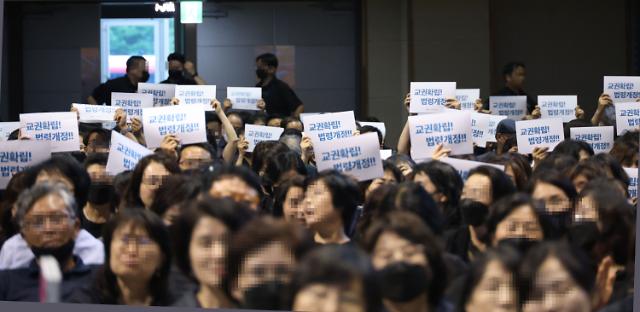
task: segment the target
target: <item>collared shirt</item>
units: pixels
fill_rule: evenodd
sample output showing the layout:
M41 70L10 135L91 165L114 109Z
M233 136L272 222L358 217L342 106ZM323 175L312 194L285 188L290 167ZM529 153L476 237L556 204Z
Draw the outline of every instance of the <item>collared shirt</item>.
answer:
M266 112L269 116L282 117L286 117L291 116L302 103L293 90L284 82L274 77L267 85L262 87L262 96L266 106L265 108ZM256 87L261 87L259 83Z
M33 253L20 233L16 234L5 242L0 251L0 270L24 268L28 267L30 263L35 257ZM73 254L78 256L88 265L96 265L103 264L104 260L104 247L102 242L85 230L81 229L76 237Z
M0 301L27 301L36 302L40 300L39 285L40 287L40 269L38 264L34 258L30 263L28 267L8 270L0 270ZM74 257L75 265L71 270L62 273L63 277L60 287L60 296L61 301L66 301L74 291L76 289L92 282L94 271L100 266L92 265L85 265L79 257Z
M101 105L103 104L107 105L111 105L111 93L116 92L133 93L137 92L137 85L132 84L130 80L126 74L124 76L106 81L95 88L92 93L92 97L96 100L97 104Z

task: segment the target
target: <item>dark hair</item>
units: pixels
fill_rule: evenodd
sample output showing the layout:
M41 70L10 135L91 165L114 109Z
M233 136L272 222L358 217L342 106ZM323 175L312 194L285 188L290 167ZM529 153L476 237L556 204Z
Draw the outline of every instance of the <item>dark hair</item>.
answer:
M23 171L21 172L17 172L12 176L7 185L6 188L2 194L2 199L0 202L0 246L2 246L5 240L18 233L18 225L13 220L12 213L12 209L22 191L28 188L26 179L28 175Z
M278 60L276 56L274 54L270 53L265 53L256 57L256 62L259 61L270 67L278 68Z
M613 145L613 147L610 153L622 166L627 167L633 167L638 164L633 162L635 157L637 163L638 151L640 148L640 133L637 131L627 131L616 139Z
M511 194L515 192L515 187L513 183L507 175L502 171L496 168L491 166L487 166L483 165L472 169L469 171L468 178L475 174L480 174L490 179L491 185L491 194L492 202L496 202L498 200L503 197Z
M368 125L364 125L366 126L362 126L358 129L360 133L360 134L369 133L376 133L378 138L379 145L382 145L384 140L382 134L382 133L378 128Z
M523 259L520 269L520 275L519 288L520 292L519 299L522 304L531 298L534 287L535 281L538 277L538 272L543 263L550 257L555 257L559 261L576 283L580 287L589 295L594 285L595 273L590 267L588 259L581 250L563 241L556 241L552 242L544 242L532 247Z
M506 218L518 208L524 205L529 206L536 217L539 224L542 230L544 238L548 238L549 234L550 225L543 211L537 207L534 201L527 195L523 193L516 193L500 199L492 204L489 210L490 211L486 221L487 231L487 235L485 238L485 242L490 245L492 245L497 226Z
M340 286L348 286L355 281L359 281L362 291L362 298L366 305L364 311L373 312L379 311L381 307L380 292L376 284L375 274L368 256L359 249L349 245L326 245L317 248L307 254L299 265L292 279L292 287L291 306L293 305L296 295L307 286L315 284L324 284Z
M383 160L382 162L383 166L383 172L385 172L390 171L398 183L402 182L406 179L405 178L402 174L402 172L391 162L387 160Z
M432 161L418 164L414 169L414 178L416 173L422 173L428 176L430 180L436 188L437 191L447 198L445 204L444 202L443 210L445 217L446 228L451 228L461 224L461 217L459 207L461 193L464 183L457 170L450 165L440 161L434 160Z
M572 157L576 159L576 160L580 160L580 152L583 151L588 152L589 156L593 156L594 152L591 146L587 143L583 141L576 140L570 139L566 139L561 142L554 148L552 153L555 154L567 155Z
M149 209L161 217L162 217L167 210L174 205L178 205L192 199L196 198L202 189L201 180L199 179L195 179L191 176L180 174L176 174L168 177L156 191L154 199Z
M502 74L503 78L508 75L510 75L519 67L526 68L524 63L520 62L517 62L513 61L515 62L510 62L504 65L503 69L502 70Z
M98 142L100 146L109 147L111 139L111 131L101 128L91 128L93 129L89 130L83 138L83 143L85 146L89 146L89 139L92 134L96 134L97 135L96 142Z
M421 218L434 234L441 235L444 229L444 219L436 203L421 185L410 181L399 183L396 192L391 194L392 198L387 203L392 205L391 207L387 207L387 211L399 210L412 212Z
M432 307L436 307L440 302L446 286L447 277L446 268L443 258L442 249L437 239L425 224L416 215L406 212L393 212L374 221L367 230L361 243L364 249L370 254L372 254L380 236L386 232L392 232L414 244L418 244L424 246L424 252L429 267L432 274L432 282L429 286L428 302Z
M263 141L258 143L257 143L252 154L252 161L251 168L254 173L258 174L265 169L267 160L273 155L283 153L290 150L288 146L282 142L276 141Z
M345 233L349 233L358 205L361 200L361 193L357 183L354 180L335 170L326 170L319 173L317 176L309 177L306 183L307 187L311 184L322 181L330 191L333 207L340 213Z
M397 192L398 186L397 184L383 184L377 188L367 196L363 206L362 213L358 221L356 229L356 234L358 238L362 238L373 221L381 217L390 212L389 209L393 207L393 203L390 203L394 194Z
M586 176L587 180L591 180L596 178L608 176L607 175L606 169L599 163L591 158L590 159L578 163L571 171L569 177L570 181L572 181L581 175Z
M551 172L555 171L568 176L570 170L578 163L578 159L573 156L564 154L556 153L551 153L534 167L533 174L536 175L541 175L547 172Z
M266 124L268 119L268 115L264 112L260 111L258 111L250 117L250 122L251 124L255 124L258 121L262 121Z
M117 278L110 266L111 247L114 233L118 228L124 225L131 224L138 226L143 227L151 239L159 246L163 260L157 272L151 278L149 282L150 295L152 296L152 301L151 305L168 305L172 303L170 293L168 287L168 279L171 266L171 254L170 238L168 232L161 219L153 213L144 209L122 209L115 217L108 221L103 230L103 239L105 250L105 257L104 264L97 277L97 286L100 293L100 303L107 304L118 304L120 299L121 295L117 282Z
M528 185L528 181L532 174L532 169L527 158L523 155L518 153L509 153L507 160L504 165L506 171L507 165L511 168L514 174L515 185L518 191L524 191Z
M599 154L595 155L590 159L597 162L601 166L607 170L607 174L613 178L614 178L623 184L625 189L628 189L629 181L629 177L627 173L621 165L612 155L604 153Z
M181 172L174 158L164 153L154 153L140 159L133 170L127 189L125 193L124 199L121 203L125 203L129 208L136 207L145 207L140 197L140 188L144 174L144 172L148 165L154 162L158 163L164 166L164 168L172 174L177 174Z
M303 176L295 176L281 184L276 189L274 195L274 203L271 211L273 216L278 217L283 217L284 213L283 208L286 197L290 189L296 187L304 189L305 185L305 181Z
M179 53L174 52L170 54L169 54L167 58L167 62L174 61L174 60L179 62L183 64L186 62L185 56Z
M118 201L116 207L119 207L123 200L125 196L126 192L132 176L132 171L128 170L120 173L114 176L112 183L114 187L114 198Z
M145 64L147 60L143 57L138 55L136 55L128 58L126 62L126 70L127 72L139 62L145 62Z
M53 155L51 158L27 170L26 182L28 187L34 186L38 175L42 172L61 174L72 182L74 189L74 195L78 209L82 209L85 205L87 201L90 183L91 179L87 172L77 160L67 154Z
M395 154L388 158L387 157L387 161L391 162L395 167L399 167L400 165L405 163L410 166L412 170L416 165L415 161L408 156L409 155L399 154Z
M535 191L535 187L540 183L545 183L550 184L556 187L561 189L568 198L570 202L571 208L575 202L577 195L575 188L568 176L562 174L558 172L551 171L547 171L542 174L535 174L531 179L529 184L527 188L527 193L531 194Z
M92 165L96 164L98 165L105 166L107 165L108 157L108 153L95 153L88 155L83 164L85 169L87 169Z
M265 171L265 176L272 185L283 182L281 180L284 174L290 171L293 171L298 174L303 176L307 176L307 169L298 152L288 151L287 152L276 154L268 158Z
M492 248L481 254L479 258L472 262L468 271L464 278L462 285L462 289L456 311L461 312L466 311L466 306L472 295L475 289L484 276L488 265L494 261L498 261L505 268L507 272L511 274L513 278L513 288L517 290L517 271L521 256L515 249L507 245L499 245L494 248Z
M566 138L570 138L571 128L589 127L593 126L591 122L587 120L581 119L574 119L564 124L564 137Z
M262 187L259 179L257 175L249 169L243 166L223 165L218 167L211 173L207 174L203 177L205 182L203 191L207 192L215 182L226 179L232 177L236 177L240 179L245 182L248 186L254 189L260 195L261 199L263 195Z

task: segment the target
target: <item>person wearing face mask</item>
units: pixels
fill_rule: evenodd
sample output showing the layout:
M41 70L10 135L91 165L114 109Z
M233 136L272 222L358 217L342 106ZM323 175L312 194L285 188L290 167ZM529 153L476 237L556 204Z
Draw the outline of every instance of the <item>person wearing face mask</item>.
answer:
M278 65L278 59L274 54L270 53L260 54L256 59L256 75L258 79L257 87L261 87L264 101L259 108L266 111L269 116L287 117L290 116L298 117L305 110L302 102L291 88L287 84L276 77Z
M80 257L73 254L76 236L80 228L80 221L76 214L76 204L74 198L61 183L42 183L24 191L18 198L17 221L20 226L20 231L28 246L36 257L30 262L29 267L4 270L0 270L0 301L32 301L36 302L40 300L40 272L39 261L42 256L52 256L58 262L62 276L60 287L60 297L62 301L66 301L76 289L90 282L94 272L99 266L93 265L85 265Z
M544 208L548 218L550 219L552 227L548 239L558 239L563 237L566 233L572 221L575 199L577 195L575 188L568 176L559 173L552 170L534 174L531 180L528 188L528 192L533 199L544 203Z
M206 83L198 74L195 69L195 67L192 62L186 60L183 54L175 53L175 52L170 54L167 58L168 66L168 73L169 77L165 80L159 83L166 84L189 85L205 85Z
M425 224L413 213L401 211L391 213L374 221L365 234L360 244L371 254L373 267L376 272L376 283L380 290L384 306L389 311L404 312L451 311L453 307L443 296L446 285L447 273L438 241Z
M148 66L147 61L143 56L131 56L126 63L126 75L121 77L109 80L101 84L94 89L91 96L88 96L87 103L91 104L106 105L111 105L111 93L116 92L135 93L139 82L147 82L149 78Z
M114 211L114 190L112 182L112 177L106 172L107 158L107 154L91 154L85 161L84 166L91 178L91 183L88 194L87 203L83 208L80 217L82 227L98 239L102 236L102 229L104 225L111 217Z

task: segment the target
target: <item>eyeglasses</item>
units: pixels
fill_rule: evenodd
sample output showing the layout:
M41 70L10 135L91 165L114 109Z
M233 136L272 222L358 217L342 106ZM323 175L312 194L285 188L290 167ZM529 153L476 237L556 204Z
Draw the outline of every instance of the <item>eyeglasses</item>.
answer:
M68 214L62 213L57 214L43 215L34 215L29 217L24 220L23 225L24 227L29 228L36 230L40 230L44 228L47 220L51 226L57 227L68 224L71 219Z

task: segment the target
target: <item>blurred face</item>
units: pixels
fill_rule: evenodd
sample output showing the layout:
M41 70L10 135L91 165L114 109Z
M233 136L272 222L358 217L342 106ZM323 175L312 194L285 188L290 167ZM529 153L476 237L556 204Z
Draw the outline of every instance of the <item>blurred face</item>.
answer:
M513 211L497 225L495 234L494 235L494 246L500 241L507 238L526 238L538 241L543 239L543 234L542 229L533 211L533 207L526 205L522 205Z
M228 119L232 126L236 129L241 129L244 127L244 123L242 119L236 114L230 114L228 117Z
M574 214L574 219L576 222L585 221L598 221L597 205L594 199L590 195L580 198L576 204L576 208Z
M392 170L385 170L382 178L377 178L373 180L367 189L364 196L368 197L370 193L379 187L379 186L387 184L395 184L398 182L395 177Z
M261 69L268 73L272 75L275 74L276 70L276 68L269 66L266 64L261 60L257 60L256 63L256 67L257 69Z
M309 185L305 193L304 208L304 212L306 223L310 228L315 228L329 222L340 222L340 215L333 205L331 192L324 182L321 180L317 180L317 181Z
M576 283L569 273L555 256L549 256L543 263L536 274L534 283L531 290L530 299L523 304L523 312L544 311L571 312L583 312L591 311L589 294Z
M219 122L213 121L207 123L207 128L208 132L214 136L216 138L220 138L221 134L221 125Z
M108 153L109 151L109 143L104 140L98 133L94 132L95 133L91 133L88 139L88 144L85 148L85 150L87 154L96 153Z
M551 184L542 182L537 182L532 195L533 199L544 201L545 205L546 212L551 213L555 213L564 212L571 209L571 204L568 196L564 193L562 189Z
M282 119L280 118L272 118L268 120L267 125L269 126L276 127L280 127Z
M373 266L376 270L380 270L392 263L397 262L407 262L405 263L428 266L428 260L425 255L423 245L413 243L393 232L387 231L380 235L377 241L372 254L372 262Z
M492 197L492 193L491 180L487 176L479 174L473 174L465 181L461 198L463 199L465 198L477 201L486 205L490 206L493 200Z
M300 290L296 295L294 300L293 309L295 311L339 312L337 311L354 312L364 312L366 305L363 292L362 281L355 280L345 286L316 283L308 285Z
M516 311L517 307L517 297L513 274L507 270L501 262L497 260L491 260L486 267L483 276L473 290L465 307L467 312L498 311L503 312L512 311Z
M294 270L296 261L291 250L282 242L278 241L274 241L248 254L242 263L238 278L236 287L234 288L233 295L241 301L246 290L256 285L272 281L277 281L289 284L291 272Z
M248 185L245 181L238 177L232 176L227 176L213 183L209 191L210 195L215 198L222 198L226 197L230 198L236 202L242 202L248 204L250 208L257 211L260 201L258 191Z
M51 183L62 183L67 189L67 190L73 194L75 190L73 182L67 177L58 172L53 171L53 172L42 171L37 175L35 183L37 184L46 182Z
M128 75L138 80L142 80L145 71L148 71L148 66L147 62L141 60L137 60L134 64L127 72Z
M107 173L106 168L106 166L98 164L93 164L86 168L91 180L92 183L111 183L113 179L113 177Z
M79 221L70 218L63 200L60 196L54 194L50 194L36 201L24 217L24 222L21 231L25 240L30 247L38 247L51 248L60 247L74 238L79 230Z
M184 66L180 61L176 60L172 60L168 62L168 70L184 71Z
M304 189L300 187L290 187L286 194L285 199L283 205L283 214L286 221L291 222L298 222L304 225L306 224L305 216L303 208L304 195Z
M209 217L201 217L194 228L189 248L189 256L193 273L200 284L210 287L219 287L225 272L225 259L227 251L227 245L229 233L227 228L222 222L215 218Z
M584 175L580 174L573 179L572 183L574 186L577 192L580 193L587 183L589 182L587 177Z
M110 268L117 277L123 280L145 281L149 281L153 275L160 267L164 259L159 245L153 240L150 237L146 230L141 226L130 223L124 224L115 229L110 248Z
M155 196L155 191L161 186L163 181L166 177L170 175L170 172L160 163L153 161L148 164L143 173L142 181L139 188L140 197L145 207L145 208L149 208L151 205Z
M295 121L291 121L287 124L285 129L295 129L301 131L303 131L303 125L300 121L294 120Z
M508 84L513 87L520 89L524 86L524 83L526 75L526 71L524 67L519 66L515 68L513 72L509 75L506 75L506 79L507 83Z
M442 193L438 191L436 185L432 182L427 174L423 172L419 172L414 175L414 182L420 184L427 193L429 193L436 202L439 203L446 201L446 197Z
M210 153L206 150L200 147L196 146L191 146L182 150L180 154L180 160L179 165L180 169L184 171L192 169L197 169L204 165L209 164L212 160Z

